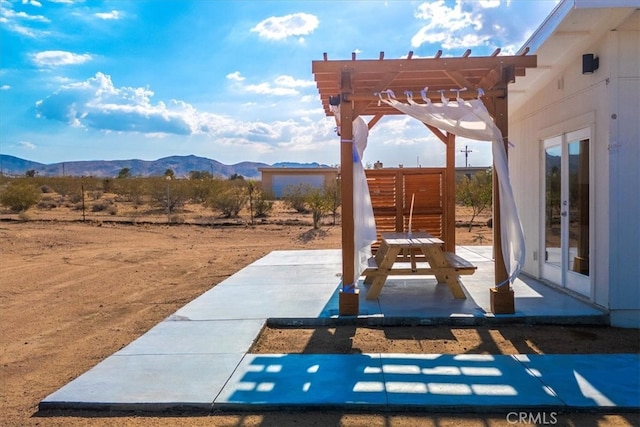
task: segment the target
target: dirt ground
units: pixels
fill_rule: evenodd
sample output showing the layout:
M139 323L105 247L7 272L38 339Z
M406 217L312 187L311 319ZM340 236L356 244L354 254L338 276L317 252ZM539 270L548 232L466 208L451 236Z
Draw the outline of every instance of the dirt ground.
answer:
M35 214L27 222L10 215L0 215L0 371L0 426L373 426L508 426L507 414L352 413L324 412L215 413L200 417L177 413L159 414L140 414L82 411L38 411L37 405L45 397L128 344L176 310L245 266L276 249L315 249L340 247L340 227L326 225L319 231L312 231L309 221L269 221L254 226L232 225L207 226L186 224L111 223L95 219L86 222L42 221L44 215ZM536 353L615 352L636 353L640 351L638 331L596 327L523 327L502 326L494 328L428 327L277 329L267 328L255 346L254 352L329 353L379 352L434 353L489 353L493 354ZM640 426L640 415L557 414L558 426ZM476 233L465 236L471 244Z

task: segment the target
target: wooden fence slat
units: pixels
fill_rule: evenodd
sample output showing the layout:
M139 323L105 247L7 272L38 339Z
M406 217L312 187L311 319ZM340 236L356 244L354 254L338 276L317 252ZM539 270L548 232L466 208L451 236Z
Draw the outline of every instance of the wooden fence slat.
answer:
M448 221L455 223L455 212L447 212L445 177L446 168L388 168L384 169L367 169L366 174L377 228L378 240L373 246L374 250L378 248L382 233L391 232L408 232L411 200L414 196L414 206L412 220L412 231L425 231L445 241L450 240L445 225Z

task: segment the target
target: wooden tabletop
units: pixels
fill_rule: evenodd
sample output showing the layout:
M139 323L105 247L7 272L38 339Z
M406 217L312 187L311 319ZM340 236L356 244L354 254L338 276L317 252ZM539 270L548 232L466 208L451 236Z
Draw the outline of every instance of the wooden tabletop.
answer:
M382 239L388 246L392 246L404 248L409 248L427 245L442 245L444 242L440 239L432 236L425 232L412 232L410 236L408 232L392 232L388 233L382 233Z

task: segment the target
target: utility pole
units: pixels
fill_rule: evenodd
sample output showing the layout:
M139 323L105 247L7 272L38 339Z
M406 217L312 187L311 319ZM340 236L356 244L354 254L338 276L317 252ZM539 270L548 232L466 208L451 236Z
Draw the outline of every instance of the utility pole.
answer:
M465 145L465 149L459 151L465 153L465 167L468 167L468 154L473 151L471 150L469 150L467 145L466 147Z

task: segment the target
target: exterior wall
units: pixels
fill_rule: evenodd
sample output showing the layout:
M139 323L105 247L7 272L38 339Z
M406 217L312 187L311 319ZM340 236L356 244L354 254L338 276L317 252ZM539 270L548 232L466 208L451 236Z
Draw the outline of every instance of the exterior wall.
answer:
M551 84L530 100L517 115L511 114L510 138L517 146L509 151L512 183L517 205L524 227L527 255L524 271L536 277L540 277L540 264L544 249L543 209L541 201L544 196L542 176L544 167L543 159L544 153L543 140L570 132L586 128L591 128L592 185L590 198L594 207L591 217L595 232L591 239L592 245L591 258L594 262L592 275L596 288L593 302L604 307L608 307L608 150L608 128L595 124L608 116L608 92L603 71L589 75L581 75L581 55Z
M609 279L611 284L610 295L611 323L619 326L640 327L640 159L640 29L636 23L635 28L620 31L611 32L609 48L617 53L619 60L611 70L611 82L616 95L612 98L610 124L610 176L610 262ZM637 23L640 19L640 11L636 11Z
M585 128L591 129L591 222L592 226L591 245L593 303L610 310L611 323L615 325L640 327L640 250L640 231L638 221L640 217L639 136L640 60L638 31L613 31L584 51L578 52L567 68L559 72L551 84L532 96L522 108L510 113L510 139L516 146L509 151L511 178L517 205L523 224L527 249L524 272L539 278L544 239L542 199L544 195L543 182L543 139ZM594 73L586 76L581 73L582 53L595 52L600 59L600 68Z
M334 168L261 168L260 170L262 177L261 179L263 192L271 194L277 198L280 198L284 189L289 185L294 186L301 184L308 184L314 187L321 187L326 184L336 181L338 174L338 169Z

